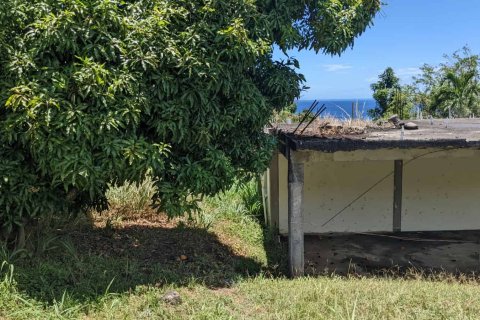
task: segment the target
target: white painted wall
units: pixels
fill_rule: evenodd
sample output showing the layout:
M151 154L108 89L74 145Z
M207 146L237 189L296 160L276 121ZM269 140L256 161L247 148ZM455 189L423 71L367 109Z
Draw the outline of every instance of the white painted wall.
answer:
M304 202L304 233L344 232L379 231L392 231L393 177L389 177L353 204L330 222L323 226L329 219L383 177L393 170L393 161L367 161L341 162L326 161L322 162L309 162L305 163ZM280 213L279 231L282 235L288 233L288 204L285 200L288 194L286 169L284 176L279 180L284 181L284 186L280 193L282 202Z
M288 234L288 162L286 158L281 154L279 154L279 178L278 183L279 181L279 211L278 218L279 230L280 234Z
M336 218L326 225L322 226L327 220L387 174L393 173L393 159L404 159L402 215L402 231L480 229L480 150L454 150L437 152L433 149L415 149L410 151L390 149L383 150L330 153L311 152L305 153L304 220L304 233L388 231L392 231L393 211L393 174L353 204ZM287 159L282 155L278 155L278 200L273 199L269 201L278 201L278 227L281 234L288 234L288 208Z
M406 231L463 230L480 229L480 157L470 157L466 158L452 158L418 159L404 166L402 225L402 230Z

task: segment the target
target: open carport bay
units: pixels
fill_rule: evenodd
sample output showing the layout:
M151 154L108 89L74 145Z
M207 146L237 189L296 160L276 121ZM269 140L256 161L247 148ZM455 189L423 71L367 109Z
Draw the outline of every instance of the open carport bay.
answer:
M395 270L403 271L410 268L430 272L441 271L457 275L462 273L467 274L478 273L480 269L480 231L445 231L423 232L383 233L335 233L305 236L305 257L306 273L315 274L333 273L341 275L352 273L360 275L375 274L382 271Z

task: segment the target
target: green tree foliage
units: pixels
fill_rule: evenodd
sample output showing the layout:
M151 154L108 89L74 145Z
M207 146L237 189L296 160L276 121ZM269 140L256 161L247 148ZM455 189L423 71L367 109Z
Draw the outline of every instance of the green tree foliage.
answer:
M373 92L373 97L376 101L376 108L369 110L369 115L374 118L380 118L386 114L395 94L400 87L399 78L395 75L394 71L391 67L387 67L383 73L378 76L379 80L375 83L371 84L371 88Z
M397 114L402 119L409 119L412 115L413 110L415 105L416 105L415 100L415 91L413 86L409 85L403 85L394 92L391 103L390 102L388 113L385 115L390 115Z
M271 58L274 44L284 51L291 49L310 49L330 54L340 54L365 30L380 7L380 0L281 0L232 0L14 0L0 2L0 223L7 230L27 219L43 213L60 213L95 206L106 207L105 192L109 183L140 182L147 174L153 176L158 192L153 198L154 204L173 216L196 208L196 199L201 195L210 195L229 187L236 177L265 169L275 142L262 131L273 112L291 104L301 91L304 77L296 72L299 63L293 58L278 62Z
M376 108L369 110L369 116L375 119L377 119L395 114L399 115L401 119L409 118L413 105L413 89L409 86L402 86L399 79L395 74L394 70L390 67L387 67L383 73L378 76L379 80L375 83L371 84L371 88L373 91L373 97L376 101Z
M461 117L465 117L479 113L480 85L479 61L480 57L471 53L470 48L466 47L459 51L455 52L452 56L445 56L446 62L441 64L437 67L425 65L421 68L422 74L415 78L417 97L418 101L426 112L432 115L444 117L448 116Z
M391 102L396 91L400 88L399 79L395 74L393 69L391 67L387 67L383 73L379 75L379 79L378 82L372 84L371 87L374 93L373 96L377 103L378 112L382 115L388 110L388 107Z
M420 73L418 76L414 76L413 79L414 81L412 87L413 87L415 103L424 111L428 113L431 105L432 97L432 90L440 84L439 78L435 67L428 64L424 64L424 65L420 67Z

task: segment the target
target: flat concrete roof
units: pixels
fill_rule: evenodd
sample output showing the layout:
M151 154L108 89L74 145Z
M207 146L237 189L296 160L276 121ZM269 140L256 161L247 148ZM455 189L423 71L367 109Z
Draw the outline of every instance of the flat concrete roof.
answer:
M293 150L315 150L325 152L346 151L393 148L407 149L412 148L480 148L480 119L436 119L432 120L413 120L404 122L412 122L418 125L418 130L403 130L396 128L389 124L382 126L352 127L339 130L324 130L321 126L321 120L315 124L310 125L303 133L299 134L305 125L300 126L297 132L293 133L298 124L281 124L276 127L275 132L283 142L288 143Z

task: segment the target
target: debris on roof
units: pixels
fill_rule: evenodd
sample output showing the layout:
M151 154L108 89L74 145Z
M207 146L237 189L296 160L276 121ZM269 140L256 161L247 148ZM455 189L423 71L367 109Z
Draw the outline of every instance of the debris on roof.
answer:
M273 130L282 140L289 139L295 147L302 149L311 149L327 151L388 148L416 148L439 147L480 147L480 119L441 119L413 120L402 125L389 122L382 122L376 123L366 120L343 121L336 119L317 119L299 135L299 131L292 133L299 124L280 124ZM412 130L409 128L417 128Z

